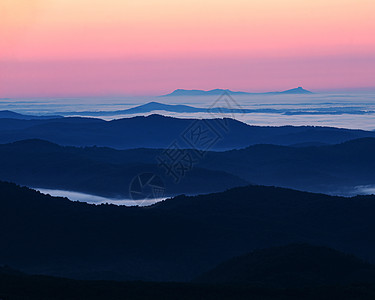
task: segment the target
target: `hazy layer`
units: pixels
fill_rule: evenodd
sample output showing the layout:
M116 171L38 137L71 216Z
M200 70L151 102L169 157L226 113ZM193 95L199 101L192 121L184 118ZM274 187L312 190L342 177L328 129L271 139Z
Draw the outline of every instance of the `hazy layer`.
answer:
M73 201L86 202L86 203L98 205L103 204L109 204L129 206L148 206L161 201L165 200L164 198L158 199L146 199L142 200L122 199L115 199L77 192L71 191L57 190L53 189L33 188L44 194L48 194L52 196L59 197L64 197L68 198Z
M34 188L44 194L48 194L52 196L59 197L65 197L73 201L85 202L91 204L99 205L104 204L112 204L122 206L148 206L164 200L167 198L159 198L139 200L125 199L115 199L77 192L52 189ZM344 196L349 197L359 195L368 195L375 194L375 185L368 185L364 186L357 186L351 189L343 191L331 191L330 195Z
M113 97L91 98L61 98L27 99L8 99L0 100L0 110L10 110L27 114L59 114L63 115L69 112L76 112L75 116L81 116L80 112L95 111L93 112L123 110L153 101L168 104L183 104L202 108L217 107L242 108L256 110L255 112L239 114L212 115L208 113L179 113L160 111L149 112L145 115L155 113L182 118L198 118L231 117L248 124L266 126L299 125L330 126L356 129L375 130L375 92L365 93L332 93L305 95L269 95L237 96L230 98L220 98L216 96L174 97ZM108 120L135 116L140 114L116 114L103 116L99 113L94 116Z

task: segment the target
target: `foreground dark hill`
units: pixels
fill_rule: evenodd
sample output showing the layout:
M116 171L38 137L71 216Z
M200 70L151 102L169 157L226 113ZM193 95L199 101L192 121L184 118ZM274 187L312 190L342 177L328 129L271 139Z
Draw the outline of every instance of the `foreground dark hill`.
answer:
M98 281L81 281L61 278L42 276L30 276L23 274L2 274L0 268L0 298L6 300L80 300L84 299L97 300L121 300L125 299L150 300L194 300L198 299L213 300L243 300L247 299L258 300L299 300L303 299L314 300L327 300L338 299L342 300L375 299L375 284L359 284L351 285L307 288L281 289L239 286L193 284L183 283L165 283Z
M7 300L24 299L34 300L55 299L103 299L103 294L107 300L118 299L159 299L163 300L174 299L194 300L199 299L225 300L242 299L266 300L295 299L373 299L375 292L374 267L357 259L328 248L314 247L307 245L293 245L289 246L267 249L245 256L228 261L200 278L196 283L137 282L93 281L80 281L62 278L32 275L28 275L11 269L7 267L0 267L0 297ZM285 286L284 282L288 282L288 289L274 287ZM229 284L228 278L232 279Z
M285 288L305 287L335 285L343 285L353 283L375 283L375 266L364 262L354 257L329 248L313 246L305 244L294 244L288 246L259 250L243 256L234 258L221 264L212 270L198 277L194 282L217 284L261 285L270 287Z
M255 249L295 243L309 243L323 245L356 255L363 259L375 261L375 241L370 237L375 228L375 196L363 196L351 198L333 197L278 188L255 186L234 189L221 193L192 197L180 196L150 207L119 207L111 205L96 206L43 195L32 190L7 183L0 183L0 209L2 216L0 220L0 239L3 245L0 249L0 264L6 264L23 271L78 278L97 279L190 280L211 269L224 260L247 253Z
M245 149L222 152L209 152L200 160L193 151L188 152L196 162L192 170L188 171L178 184L173 183L173 177L167 175L165 169L157 166L157 157L161 155L163 149L150 149L116 150L108 148L92 147L80 148L59 146L48 142L37 140L22 141L10 144L0 145L0 180L10 181L29 186L69 190L113 197L128 197L129 185L133 177L143 172L152 172L159 175L165 183L167 195L219 192L231 187L242 186L248 183L280 186L310 191L349 195L362 192L356 186L374 185L375 181L375 162L374 158L375 138L366 138L328 146L291 147L272 145L255 145Z
M218 120L217 119L200 121L189 119L180 119L155 115L145 117L138 117L107 121L89 118L63 118L47 120L32 120L0 119L0 143L7 143L27 139L42 139L62 145L79 146L105 146L119 149L142 148L168 148L176 139L182 148L197 148L207 150L224 150L242 148L259 143L289 145L301 143L319 143L334 144L362 137L375 137L375 132L324 127L311 127L307 126L297 127L290 126L278 127L265 127L251 126L232 119ZM208 146L195 141L185 142L190 130L198 127L207 132L213 143L209 143L209 149L204 149Z

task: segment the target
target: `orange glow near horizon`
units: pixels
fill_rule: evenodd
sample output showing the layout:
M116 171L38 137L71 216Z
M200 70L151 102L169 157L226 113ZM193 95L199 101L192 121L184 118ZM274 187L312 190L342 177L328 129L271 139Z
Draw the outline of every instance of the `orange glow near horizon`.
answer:
M133 82L132 92L148 94L155 91L155 87L148 86L142 78L143 73L149 77L151 72L159 72L154 77L165 78L158 90L167 90L175 88L192 87L193 81L186 73L180 83L170 79L178 76L161 67L173 62L173 72L183 72L187 61L196 66L196 75L208 76L214 65L223 65L222 71L235 74L235 67L229 63L240 58L251 69L255 63L265 78L254 87L250 82L248 89L266 87L273 88L279 85L276 81L270 83L267 74L280 72L272 67L266 60L273 61L275 68L282 66L287 77L299 78L305 87L325 88L329 81L323 85L311 80L312 74L317 74L316 66L309 63L296 74L296 69L285 62L295 60L327 61L331 57L340 60L340 66L334 62L329 65L338 70L331 72L340 76L340 69L353 68L353 72L361 73L362 86L370 86L374 77L367 69L360 72L361 65L374 67L375 45L375 2L371 0L318 0L312 1L290 0L234 0L230 2L221 0L183 0L179 1L165 0L140 0L136 1L112 0L1 0L0 5L0 67L9 73L0 76L0 93L8 95L19 93L27 95L28 91L20 88L31 84L22 72L22 61L27 69L32 64L36 70L29 73L37 76L40 83L54 76L56 80L67 80L66 86L70 87L68 74L56 75L54 67L63 61L74 69L76 63L85 61L91 71L96 73L96 81L100 79L101 68L107 69L106 65L94 63L117 60L120 65L127 66L128 72L137 73L139 78ZM112 80L107 84L103 83L102 94L114 92L127 93L129 84L118 81L118 72L113 72L113 77L102 78L103 81ZM40 87L33 89L32 94L73 94L75 90L48 89ZM355 88L358 83L348 76L344 78L332 78L332 85ZM89 93L91 73L80 70L82 85L78 91ZM202 77L199 82L207 82L206 87L210 87L221 82L222 74L212 74L213 78ZM245 77L227 83L234 89L241 87ZM160 65L148 64L149 60L158 61ZM368 58L368 63L363 63L363 58ZM118 86L114 87L112 82L119 82ZM256 61L264 64L264 70ZM126 69L120 73L128 74ZM243 74L239 65L239 74Z

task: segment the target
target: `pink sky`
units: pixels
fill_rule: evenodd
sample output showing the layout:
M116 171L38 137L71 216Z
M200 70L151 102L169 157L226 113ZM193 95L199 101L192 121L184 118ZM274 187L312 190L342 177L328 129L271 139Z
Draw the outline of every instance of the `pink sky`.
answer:
M259 91L281 90L301 86L311 90L374 87L375 69L375 2L371 0L317 0L313 1L287 0L241 0L223 1L203 0L199 1L145 0L132 1L116 0L1 0L0 9L0 97L107 95L133 95L161 94L179 88L194 88L201 89L228 88L234 90Z

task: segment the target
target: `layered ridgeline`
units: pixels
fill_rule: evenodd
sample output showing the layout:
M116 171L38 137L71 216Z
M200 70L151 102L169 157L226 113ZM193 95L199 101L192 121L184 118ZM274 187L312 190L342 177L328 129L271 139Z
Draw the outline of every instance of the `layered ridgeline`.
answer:
M62 116L56 115L51 115L39 116L22 114L7 110L3 110L1 111L0 112L0 119L10 119L29 120L34 120L38 119L40 120L47 119L51 119L62 118Z
M129 185L134 177L147 171L156 174L165 182L165 196L217 192L233 187L245 185L249 183L287 187L310 191L347 195L361 193L375 183L375 161L373 157L375 146L375 138L364 138L335 145L294 147L271 145L255 145L244 149L221 152L208 151L203 157L199 157L194 150L186 150L185 154L195 161L190 170L185 171L178 184L173 176L168 175L167 170L158 164L158 157L162 157L164 149L145 149L119 150L97 147L76 148L59 146L49 142L38 140L29 140L0 145L0 180L10 181L33 187L67 190L118 198L129 198Z
M0 264L6 264L23 271L78 278L99 279L190 280L211 269L224 261L257 249L293 243L307 243L323 245L356 255L363 259L375 261L374 251L375 243L368 235L375 230L373 214L375 207L375 196L360 196L353 198L342 198L278 188L254 186L233 189L226 192L192 197L180 196L149 207L121 207L110 205L96 206L43 195L37 192L8 183L0 183L0 209L2 216L0 220L0 239L5 246L0 247Z
M325 127L299 126L265 127L253 126L231 119L211 119L207 120L181 119L156 115L145 117L137 117L108 121L91 118L63 118L40 120L25 120L0 118L0 143L7 143L27 139L42 139L62 145L77 146L102 146L120 149L143 148L167 148L176 140L180 141L180 147L187 148L196 148L212 150L227 150L243 148L256 144L275 144L279 145L310 144L335 144L358 138L369 137L375 137L375 132ZM189 140L189 133L201 127L201 131L205 131L214 142L202 146L199 142Z
M163 150L144 149L126 150L115 150L110 148L90 147L83 148L65 147L41 140L27 140L10 144L0 145L0 180L14 182L31 187L63 190L79 192L114 198L130 198L129 191L133 178L143 173L153 173L162 179L161 184L165 189L160 197L182 194L195 194L221 191L233 187L247 185L249 182L229 173L197 167L193 168L182 177L180 181L176 183L174 177L167 175L166 170L159 166L157 159L163 152Z

